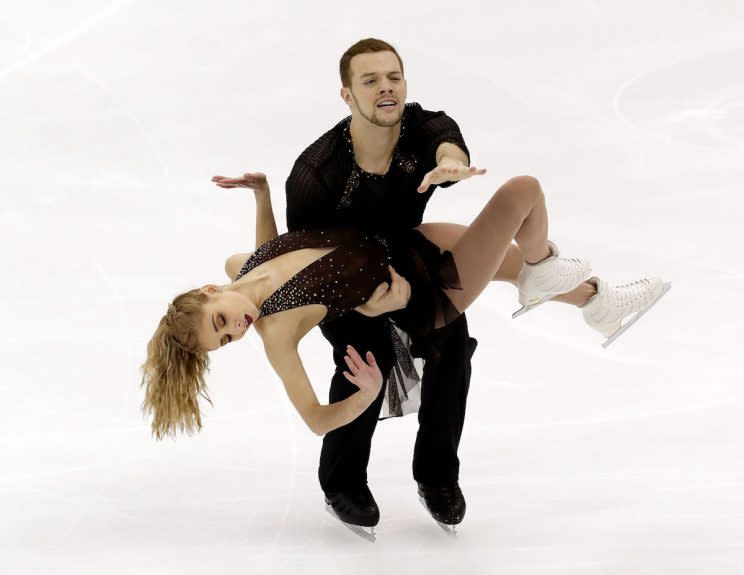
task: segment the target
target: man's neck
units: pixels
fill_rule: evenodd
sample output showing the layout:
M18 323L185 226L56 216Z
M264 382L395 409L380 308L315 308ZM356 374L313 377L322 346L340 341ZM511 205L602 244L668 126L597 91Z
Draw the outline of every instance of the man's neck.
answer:
M387 171L388 164L399 138L401 126L400 122L393 127L384 127L373 124L365 119L353 116L350 125L350 132L357 164L365 170L374 173Z

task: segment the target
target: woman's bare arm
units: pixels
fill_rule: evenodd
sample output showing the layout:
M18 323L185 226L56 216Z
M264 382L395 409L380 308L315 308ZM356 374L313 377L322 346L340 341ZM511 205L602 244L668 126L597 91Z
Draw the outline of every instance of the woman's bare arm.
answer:
M354 420L366 410L373 401L361 389L344 400L326 405L320 404L308 378L297 349L297 342L289 337L268 338L264 337L264 347L267 356L273 368L282 381L290 400L310 430L317 435L321 436Z
M271 198L268 184L267 182L265 188L254 190L256 203L256 248L270 240L276 238L278 234L274 215L271 202Z
M275 219L272 207L269 186L265 174L258 172L254 173L245 173L241 178L228 178L221 176L214 176L212 179L217 185L224 188L245 187L252 189L254 191L256 203L256 248L274 238L278 235Z

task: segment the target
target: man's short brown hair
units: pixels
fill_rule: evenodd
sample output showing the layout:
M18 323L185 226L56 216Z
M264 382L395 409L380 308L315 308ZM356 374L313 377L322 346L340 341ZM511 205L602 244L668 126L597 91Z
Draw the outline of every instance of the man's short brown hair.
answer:
M350 71L350 63L352 58L358 54L388 51L393 52L398 60L403 74L403 64L401 59L395 48L386 42L375 38L368 38L359 41L346 50L340 61L340 74L342 86L349 88L351 84Z

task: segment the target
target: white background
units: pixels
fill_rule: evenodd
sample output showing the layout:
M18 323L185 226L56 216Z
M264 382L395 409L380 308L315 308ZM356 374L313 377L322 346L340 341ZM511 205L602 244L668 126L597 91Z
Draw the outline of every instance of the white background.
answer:
M744 6L738 2L381 2L67 1L6 2L0 11L0 266L3 292L0 375L0 571L10 574L434 573L565 574L731 574L744 572L744 489L741 352L742 302L741 185L744 168ZM461 484L469 506L455 542L447 539L419 504L410 471L416 416L380 423L374 438L368 481L382 512L375 545L359 539L325 513L316 474L321 439L304 427L265 358L256 333L214 354L208 381L215 407L204 404L205 426L200 435L156 443L140 413L139 367L158 321L175 294L211 282L227 283L222 267L228 255L255 249L253 192L215 187L210 177L262 170L268 174L280 232L285 231L284 182L298 153L349 112L339 97L338 59L349 45L369 35L394 43L404 60L409 99L457 120L477 166L489 173L435 192L424 220L469 223L504 180L523 173L538 177L547 195L552 237L566 256L587 256L599 277L622 284L652 271L673 282L671 293L606 351L575 308L553 302L515 321L516 291L507 284L492 285L468 312L470 331L478 340L461 448ZM325 403L333 365L330 345L314 329L299 349L317 394Z

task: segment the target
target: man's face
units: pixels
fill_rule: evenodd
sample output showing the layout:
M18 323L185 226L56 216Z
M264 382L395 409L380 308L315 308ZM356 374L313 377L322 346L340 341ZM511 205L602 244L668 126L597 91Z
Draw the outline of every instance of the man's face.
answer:
M342 96L352 110L352 115L358 114L373 124L384 127L392 127L399 123L402 116L407 94L407 85L402 73L398 60L394 53L389 51L375 53L359 54L353 57L350 62L350 71L351 83L350 88L342 88L341 92ZM388 105L381 105L387 101Z

